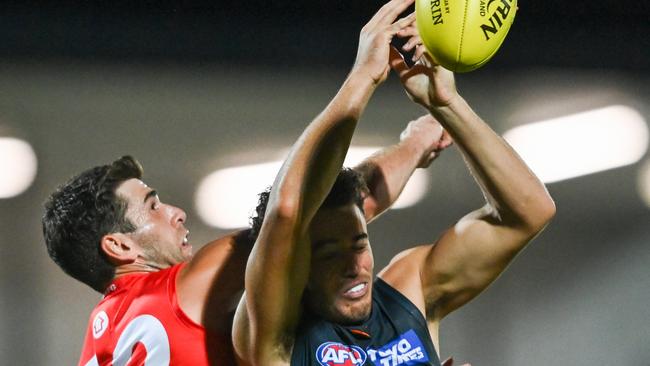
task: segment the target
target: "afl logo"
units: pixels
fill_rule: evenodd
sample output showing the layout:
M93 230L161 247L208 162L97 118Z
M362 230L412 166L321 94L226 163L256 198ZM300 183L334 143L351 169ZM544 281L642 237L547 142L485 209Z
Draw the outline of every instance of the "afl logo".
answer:
M97 339L102 336L108 327L108 319L107 315L104 311L100 311L95 317L93 321L92 332L93 330L93 336L96 340Z
M336 342L326 342L319 346L316 352L316 357L321 366L350 366L363 365L367 358L367 355L363 349L357 346L349 346Z

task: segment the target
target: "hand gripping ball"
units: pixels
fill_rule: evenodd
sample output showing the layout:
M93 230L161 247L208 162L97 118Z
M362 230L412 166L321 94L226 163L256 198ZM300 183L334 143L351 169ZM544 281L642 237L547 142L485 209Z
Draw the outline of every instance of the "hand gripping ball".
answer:
M416 16L417 26L424 45L429 53L437 63L454 72L466 72L471 71L485 64L496 52L503 42L513 22L517 8L517 0L416 0Z

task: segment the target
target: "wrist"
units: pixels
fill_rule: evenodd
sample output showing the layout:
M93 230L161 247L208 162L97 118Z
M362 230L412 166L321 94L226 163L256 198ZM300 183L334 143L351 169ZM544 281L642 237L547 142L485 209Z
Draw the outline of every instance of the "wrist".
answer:
M342 86L337 97L337 103L341 109L343 111L355 120L359 119L375 89L376 85L372 79L366 74L359 72L354 72L354 69L347 77Z
M454 113L458 111L464 105L466 105L466 103L460 94L454 93L453 95L441 102L431 106L427 108L432 115L437 118L444 118L445 115L449 113Z
M349 74L347 80L364 85L368 84L374 87L378 86L382 82L377 79L371 70L367 67L362 66L354 65Z
M397 146L401 146L404 149L408 150L410 156L416 157L419 161L424 155L428 154L431 147L431 137L426 134L410 134L401 138Z

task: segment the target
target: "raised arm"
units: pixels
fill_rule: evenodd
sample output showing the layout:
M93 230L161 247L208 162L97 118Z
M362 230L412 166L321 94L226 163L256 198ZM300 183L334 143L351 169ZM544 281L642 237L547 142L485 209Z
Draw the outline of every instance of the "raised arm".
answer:
M386 79L388 71L388 47L391 38L402 28L413 22L413 16L394 22L397 16L411 4L412 0L393 0L379 10L362 31L355 65L340 90L323 112L313 120L294 145L274 182L262 226L248 263L245 282L246 293L237 310L233 332L234 347L240 364L267 365L288 365L291 353L292 339L300 314L300 302L309 273L310 245L305 238L309 223L329 191L339 172L357 122L376 86Z
M438 157L442 150L451 145L452 141L450 137L442 127L431 115L427 114L409 123L405 130L401 134L399 143L385 148L370 156L353 169L361 173L369 188L369 195L364 201L364 210L366 221L371 222L392 205L397 199L415 170L415 169L428 167L430 163Z
M399 74L410 97L430 111L452 136L486 198L486 205L462 218L456 225L443 234L436 244L416 248L397 258L384 274L392 279L398 272L407 272L420 278L417 286L399 282L407 296L414 298L431 319L439 319L468 301L479 293L494 280L521 249L541 231L554 215L555 206L544 186L507 143L476 115L456 90L452 73L435 64L426 56L414 68L408 68L399 55L392 52L391 65ZM415 274L409 267L420 268Z

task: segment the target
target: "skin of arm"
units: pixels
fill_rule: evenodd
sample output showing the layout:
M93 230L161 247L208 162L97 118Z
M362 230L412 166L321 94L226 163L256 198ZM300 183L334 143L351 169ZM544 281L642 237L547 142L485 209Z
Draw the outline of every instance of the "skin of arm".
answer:
M452 144L451 137L431 115L425 115L415 120L410 122L400 137L400 142L379 151L368 158L354 168L361 173L369 188L369 195L364 201L364 209L366 221L371 222L392 205L398 198L415 169L428 167L431 162L437 158L443 150Z
M217 239L203 246L180 271L176 279L177 294L179 305L185 314L198 324L213 332L229 335L233 311L244 288L244 274L247 260L253 243L248 239L248 230L242 230Z
M462 97L457 93L452 72L436 65L426 55L412 68L407 67L400 55L393 50L391 54L391 66L399 75L409 96L436 117L453 138L486 198L487 205L468 214L443 234L435 244L417 247L406 251L395 257L380 276L410 298L436 327L440 319L467 302L484 290L506 267L516 254L543 229L555 214L555 206L545 187L507 143L476 115Z
M246 365L287 365L290 359L293 337L300 315L300 301L308 278L311 249L306 233L310 221L324 200L339 172L357 122L376 86L386 79L388 71L388 48L390 40L399 30L413 22L412 15L393 23L397 16L411 4L413 0L393 0L379 10L362 31L355 65L340 90L323 112L313 120L294 145L274 183L263 225L250 257L246 271L246 292L237 309L233 331L233 341L238 363Z

